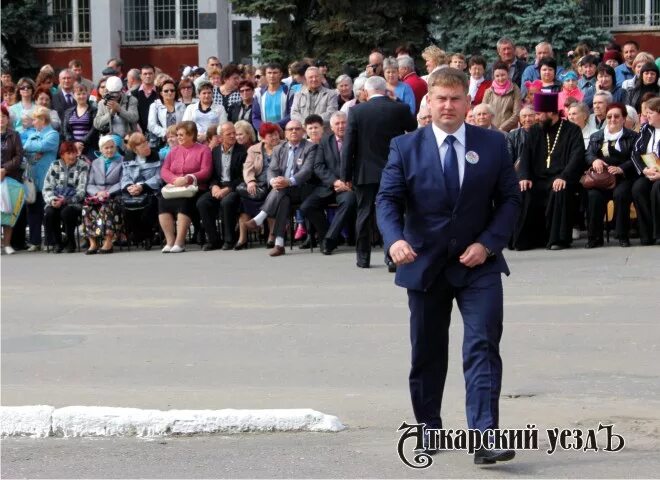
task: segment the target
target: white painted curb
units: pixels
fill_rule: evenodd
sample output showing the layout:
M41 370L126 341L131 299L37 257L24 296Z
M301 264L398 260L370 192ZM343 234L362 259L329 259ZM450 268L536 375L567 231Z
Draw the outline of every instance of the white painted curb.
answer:
M1 406L0 411L0 433L1 437L20 436L40 438L49 436L66 437L83 437L126 436L149 437L159 436L251 432L338 432L346 428L337 417L309 409L238 410L231 409L217 410L172 410L166 411L125 408L72 406L56 409L50 406L32 406L10 407Z

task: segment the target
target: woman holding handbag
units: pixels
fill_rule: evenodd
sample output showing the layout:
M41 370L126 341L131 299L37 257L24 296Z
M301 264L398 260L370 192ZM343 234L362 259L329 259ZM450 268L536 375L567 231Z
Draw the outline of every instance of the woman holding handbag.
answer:
M10 128L10 117L8 109L3 105L1 109L0 119L1 151L0 183L2 182L3 195L9 194L9 205L3 206L2 220L2 224L4 247L4 252L9 255L16 252L11 246L13 228L20 213L24 202L24 194L21 195L23 189L8 188L9 184L22 186L21 182L22 178L22 171L21 167L23 152L19 134Z
M143 134L136 132L129 137L127 150L123 165L121 183L121 195L124 220L128 234L133 236L134 242L144 242L145 250L151 250L151 240L157 220L157 197L162 186L162 181L160 175L161 163L158 153L150 147L149 143Z
M613 189L599 188L589 188L587 213L588 223L588 241L585 248L595 248L603 245L604 218L608 201L613 199L614 205L615 231L621 247L629 247L630 211L630 206L632 202L632 186L638 175L631 158L632 150L637 136L635 132L623 127L627 116L627 111L624 105L620 103L613 103L607 107L605 127L591 136L585 157L590 168L598 174L602 174L606 172L615 177L615 185Z
M247 231L246 222L259 213L262 204L268 192L267 171L274 148L282 142L282 129L275 123L263 122L259 130L259 134L262 141L250 147L247 152L247 157L243 167L244 182L237 187L237 191L241 197L241 213L239 217L239 239L234 248L236 250L241 250L247 247ZM272 235L274 221L275 220L268 218L271 233ZM269 243L274 241L274 237L269 239Z
M82 211L84 231L89 243L89 247L85 254L90 255L98 253L105 254L113 253L113 241L115 233L122 230L122 219L119 199L121 187L120 181L122 176L122 156L117 153L117 148L120 141L116 135L104 135L99 141L100 155L92 163L90 171L88 184L86 189L87 197L84 202ZM98 242L102 242L102 247L98 247Z
M152 103L149 108L147 137L150 147L156 151L165 145L166 141L166 136L168 127L178 124L182 120L186 107L182 102L176 100L176 87L174 81L170 78L166 78L161 85L156 87L159 99Z
M168 184L162 189L163 193L158 203L160 225L166 237L166 244L161 251L165 253L179 253L185 251L185 237L196 211L196 202L200 194L207 190L207 183L212 173L213 168L211 151L207 146L197 143L197 127L194 121L184 121L177 125L177 136L179 144L171 149L164 161L161 171L161 178Z

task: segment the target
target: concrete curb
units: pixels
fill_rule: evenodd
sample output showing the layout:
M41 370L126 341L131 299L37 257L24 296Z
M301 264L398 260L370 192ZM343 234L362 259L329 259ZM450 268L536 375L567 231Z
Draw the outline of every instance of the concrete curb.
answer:
M311 409L224 410L172 410L166 411L129 408L71 406L57 409L51 406L38 405L32 406L0 407L0 437L27 437L42 438L51 436L56 437L116 437L121 436L154 437L173 435L186 435L224 433L262 432L339 432L346 428L337 417L325 414Z

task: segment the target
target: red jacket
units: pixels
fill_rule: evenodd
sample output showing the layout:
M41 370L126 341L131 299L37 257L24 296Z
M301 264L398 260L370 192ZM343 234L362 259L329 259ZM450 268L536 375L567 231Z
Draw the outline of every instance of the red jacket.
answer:
M472 105L473 107L481 103L482 103L485 92L492 85L492 81L490 80L484 80L479 86L476 93L475 97L472 101Z
M409 85L412 89L415 97L416 107L416 114L419 110L421 101L423 97L427 94L428 88L427 83L414 72L412 72L403 79L403 82Z

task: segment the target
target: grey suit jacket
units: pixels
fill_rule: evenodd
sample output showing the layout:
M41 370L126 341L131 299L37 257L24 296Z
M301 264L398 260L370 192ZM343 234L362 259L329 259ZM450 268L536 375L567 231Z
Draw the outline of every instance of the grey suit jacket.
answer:
M299 146L293 161L294 169L293 167L292 175L295 180L296 186L300 186L308 181L312 174L314 161L316 156L317 145L304 139L303 138ZM289 143L285 142L274 148L268 171L268 183L270 184L271 180L279 176L284 176L286 171Z
M104 157L99 157L93 161L91 166L86 190L88 195L95 195L101 191L106 191L113 196L121 191L121 183L123 164L121 157L110 165L109 170L105 171Z
M311 94L307 88L303 87L299 92L294 95L293 103L291 109L291 120L297 120L303 123L308 116L312 114L317 114L321 116L326 124L329 124L331 115L338 110L337 91L329 89L325 87L320 87L318 95L314 104L311 99Z

